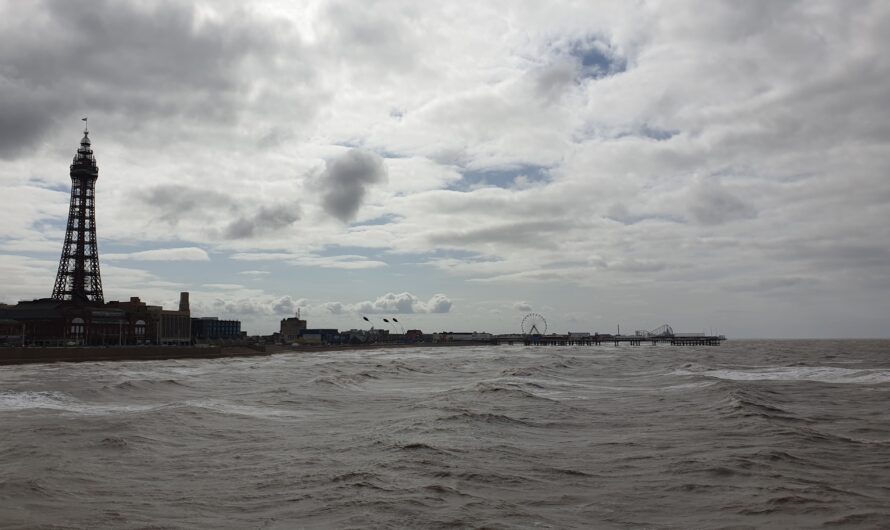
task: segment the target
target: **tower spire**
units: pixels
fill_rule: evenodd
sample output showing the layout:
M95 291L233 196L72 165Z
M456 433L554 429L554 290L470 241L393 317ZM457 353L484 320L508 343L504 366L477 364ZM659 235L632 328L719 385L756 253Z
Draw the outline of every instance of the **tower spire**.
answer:
M84 134L70 167L70 175L72 182L67 228L58 270L51 298L58 300L74 300L84 303L90 302L100 304L104 303L98 256L95 216L95 182L98 177L98 169L91 145L86 124L88 118L81 118L85 123Z

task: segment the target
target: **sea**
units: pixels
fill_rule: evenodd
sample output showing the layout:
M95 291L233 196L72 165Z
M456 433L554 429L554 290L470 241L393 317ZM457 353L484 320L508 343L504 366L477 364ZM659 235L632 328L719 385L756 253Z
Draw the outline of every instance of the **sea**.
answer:
M74 363L0 366L0 528L90 529L491 528L667 528L890 528L890 340L730 340L719 346L520 346L424 347L317 352L289 352L263 357L198 360Z

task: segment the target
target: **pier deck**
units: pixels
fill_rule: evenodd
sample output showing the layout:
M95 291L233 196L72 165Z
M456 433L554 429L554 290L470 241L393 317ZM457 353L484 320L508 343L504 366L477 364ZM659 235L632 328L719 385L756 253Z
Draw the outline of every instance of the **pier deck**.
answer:
M668 344L678 346L717 346L727 339L722 335L683 335L650 337L629 335L598 335L581 337L561 335L549 335L545 336L531 336L518 340L501 341L508 344L521 343L526 345L547 346L596 346L604 344L612 344L616 346L620 344L626 344L636 346L646 343L656 344Z

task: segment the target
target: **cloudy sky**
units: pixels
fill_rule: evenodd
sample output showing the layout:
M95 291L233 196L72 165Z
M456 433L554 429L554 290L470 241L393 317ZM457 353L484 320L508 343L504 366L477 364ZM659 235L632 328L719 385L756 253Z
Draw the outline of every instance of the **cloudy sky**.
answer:
M794 1L607 2L415 1L128 2L105 0L0 1L0 227L0 303L50 296L62 245L70 185L68 170L87 115L100 174L96 189L100 257L106 301L139 296L150 303L175 306L180 291L191 291L194 315L241 319L249 333L268 333L299 307L313 327L352 328L390 316L420 330L517 331L523 314L540 312L555 332L651 329L668 322L678 331L716 331L732 337L890 337L890 2Z

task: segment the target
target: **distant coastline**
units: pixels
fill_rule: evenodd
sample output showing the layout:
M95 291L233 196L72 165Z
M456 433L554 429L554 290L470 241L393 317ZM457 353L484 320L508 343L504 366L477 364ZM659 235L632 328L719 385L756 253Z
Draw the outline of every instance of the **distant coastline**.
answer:
M492 345L484 341L483 343L387 343L344 345L270 345L256 346L236 345L192 346L118 346L96 347L0 347L0 365L37 364L68 362L144 361L159 360L200 359L265 356L282 353L368 350L413 347L442 347Z

